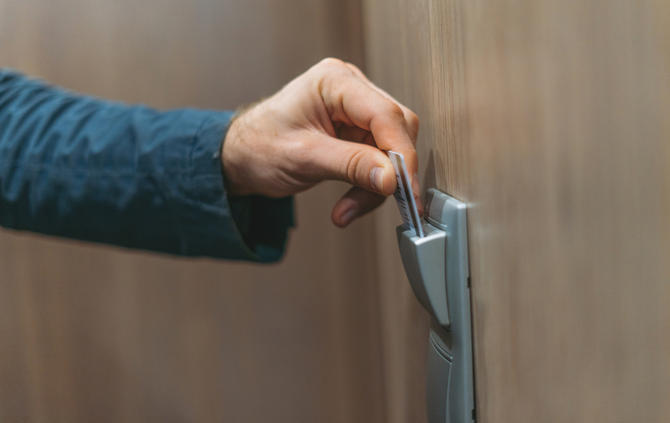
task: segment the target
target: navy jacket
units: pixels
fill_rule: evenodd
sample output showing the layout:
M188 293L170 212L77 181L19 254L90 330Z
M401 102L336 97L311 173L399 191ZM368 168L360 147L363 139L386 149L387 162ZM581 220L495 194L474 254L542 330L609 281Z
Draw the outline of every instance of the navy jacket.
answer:
M234 197L227 195L222 170L220 151L232 113L190 109L159 111L143 106L133 106L75 94L9 70L0 70L0 225L9 228L179 255L262 261L276 261L281 257L293 219L292 198L272 199L258 196Z

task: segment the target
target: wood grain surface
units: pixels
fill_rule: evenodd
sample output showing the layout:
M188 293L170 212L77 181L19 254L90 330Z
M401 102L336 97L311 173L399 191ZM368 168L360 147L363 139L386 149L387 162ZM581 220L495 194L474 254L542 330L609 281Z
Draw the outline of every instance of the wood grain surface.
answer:
M437 187L469 204L468 215L473 304L478 422L670 422L670 146L670 6L661 0L604 2L593 0L546 1L516 0L497 2L449 0L364 0L364 20L367 68L373 80L418 113L421 120L420 145L422 188ZM423 421L410 396L421 388L406 375L421 373L420 350L407 342L421 326L422 317L412 307L394 327L386 326L385 339L395 330L392 345L401 349L389 371L397 385L386 394L398 400L392 421ZM388 204L377 220L381 274L382 314L412 300L400 268L388 221L397 221L394 209Z
M379 334L374 249L369 221L360 221L344 232L330 224L330 208L346 187L328 183L297 198L298 229L293 232L287 257L281 265L263 266L207 260L187 260L0 230L0 422L380 422L384 420L382 367ZM355 0L216 1L212 0L0 0L0 66L10 66L81 92L164 108L184 106L229 109L268 95L326 55L336 56L363 65L360 4Z

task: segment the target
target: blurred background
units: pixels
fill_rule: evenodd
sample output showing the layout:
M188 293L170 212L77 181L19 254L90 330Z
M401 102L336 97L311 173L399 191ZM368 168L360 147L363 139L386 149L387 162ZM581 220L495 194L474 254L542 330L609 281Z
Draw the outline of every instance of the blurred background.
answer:
M416 412L421 413L423 384L420 371L384 375L374 226L367 217L343 231L330 224L330 209L348 187L338 183L328 183L297 197L297 229L293 232L284 262L268 266L207 260L190 260L0 230L0 421L61 422L388 422L387 387L392 379L416 378L414 385L401 382L398 389L416 391ZM360 0L0 0L0 66L14 68L79 92L162 108L188 107L232 109L271 94L325 56L339 57L365 68ZM404 292L403 307L426 323L402 278L397 292ZM417 331L418 361L422 361L426 331ZM390 204L388 232L399 219L394 204ZM403 400L393 406L403 415L410 402Z

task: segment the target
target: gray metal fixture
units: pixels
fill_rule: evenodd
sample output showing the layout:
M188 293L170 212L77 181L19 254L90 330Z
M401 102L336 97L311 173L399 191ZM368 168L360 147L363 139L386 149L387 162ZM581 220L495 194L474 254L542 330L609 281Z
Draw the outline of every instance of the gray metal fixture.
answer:
M428 423L470 423L475 421L475 413L469 277L466 214L465 204L435 189L429 189L426 196L423 229L426 235L421 238L403 224L396 229L403 265L416 297L432 318L429 343L427 390Z

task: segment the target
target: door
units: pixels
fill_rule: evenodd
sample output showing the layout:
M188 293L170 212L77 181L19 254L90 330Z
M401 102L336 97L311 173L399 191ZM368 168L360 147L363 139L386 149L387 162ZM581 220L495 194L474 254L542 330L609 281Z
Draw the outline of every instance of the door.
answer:
M670 422L670 143L670 4L661 0L608 2L515 0L498 2L447 0L365 0L364 7L367 68L373 80L419 114L421 121L419 141L422 189L436 187L467 203L471 274L477 413L479 422ZM393 225L400 220L389 203L377 220L383 333L387 348L395 349L387 369L394 388L387 391L391 422L424 421L424 413L414 400L421 393L424 350L415 338L427 336L426 317L411 300L393 242Z

